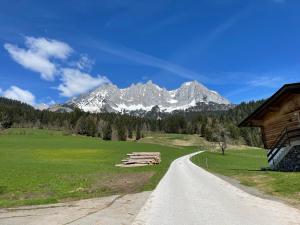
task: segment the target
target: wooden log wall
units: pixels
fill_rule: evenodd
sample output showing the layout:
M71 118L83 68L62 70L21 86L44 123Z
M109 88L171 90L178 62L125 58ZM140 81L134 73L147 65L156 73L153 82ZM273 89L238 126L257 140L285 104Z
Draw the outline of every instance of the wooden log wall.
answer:
M277 107L279 111L272 111L267 114L263 120L263 139L265 143L265 148L269 148L277 141L279 137L282 133L285 128L292 129L296 127L299 127L300 123L299 124L300 103L299 105L300 99L300 94L291 96L284 101Z

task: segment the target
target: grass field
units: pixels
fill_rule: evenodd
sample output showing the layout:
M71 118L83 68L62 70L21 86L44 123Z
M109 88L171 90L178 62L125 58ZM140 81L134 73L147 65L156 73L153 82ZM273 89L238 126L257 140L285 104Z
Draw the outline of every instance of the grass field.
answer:
M145 138L142 139L138 142L143 143L154 143L166 146L181 148L195 146L199 147L200 146L205 147L209 147L210 143L208 142L203 138L199 137L199 135L178 134L174 134L160 133L148 132L150 133L147 133Z
M240 181L241 184L254 187L265 193L273 195L285 200L294 205L300 206L300 173L292 172L285 172L263 171L260 169L267 166L266 152L261 149L245 149L243 150L228 150L224 156L218 152L205 152L193 157L192 160L195 164L199 165L211 172L235 178Z
M131 193L140 191L153 189L164 174L172 161L182 155L187 154L195 150L195 147L176 148L169 146L157 145L146 143L109 141L105 141L95 138L80 136L67 135L62 132L45 130L31 129L10 129L0 133L0 207L4 207L20 205L38 204L51 203L73 199L85 198L115 194L116 193ZM157 151L161 152L162 162L160 165L132 168L120 168L114 166L129 153L133 151Z

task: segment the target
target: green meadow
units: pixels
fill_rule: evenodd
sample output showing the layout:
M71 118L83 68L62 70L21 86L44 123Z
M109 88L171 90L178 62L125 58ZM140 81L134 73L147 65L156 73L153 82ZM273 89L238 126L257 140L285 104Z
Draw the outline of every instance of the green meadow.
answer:
M149 143L141 143L133 141L122 142L116 141L103 141L97 138L81 136L73 136L59 131L55 131L34 129L10 129L0 133L0 207L7 207L19 205L26 205L52 203L76 199L96 197L117 194L124 194L137 192L145 190L152 190L157 184L168 168L170 164L174 159L191 152L195 151L195 147L191 146L178 147L174 146L158 145ZM160 165L131 168L122 168L114 166L129 153L135 151L157 151L161 152L162 161ZM155 139L151 141L155 144Z
M164 134L150 133L143 139L138 142L132 141L123 142L117 141L104 141L98 138L82 136L75 136L59 131L32 129L10 129L0 133L0 207L53 203L71 200L105 196L115 194L125 194L138 192L146 190L152 190L157 184L167 170L171 162L176 158L194 151L200 146L209 148L209 143L195 135ZM231 177L238 180L241 184L254 187L261 191L281 198L295 205L300 206L300 173L264 171L260 169L267 166L265 150L251 148L239 150L227 150L225 156L218 152L208 151L193 157L193 162L211 172ZM134 151L157 151L161 152L162 163L158 165L132 168L121 168L116 166L127 154Z
M292 204L300 207L300 172L285 172L265 171L261 169L268 166L265 150L261 149L250 149L236 150L227 150L224 156L219 152L212 152L208 151L195 156L191 159L194 163L204 168L213 173L219 174L231 177L239 181L244 185L254 187L263 192L280 198L287 201Z

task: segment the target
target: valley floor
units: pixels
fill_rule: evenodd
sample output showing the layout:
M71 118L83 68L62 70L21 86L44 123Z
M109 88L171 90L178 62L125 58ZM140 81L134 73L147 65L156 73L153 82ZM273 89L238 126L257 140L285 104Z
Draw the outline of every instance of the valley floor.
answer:
M55 224L101 224L99 218L107 224L122 224L114 221L120 221L125 224L130 223L149 195L148 191L152 190L159 184L154 193L165 181L168 174L173 173L173 183L166 187L161 200L155 204L166 207L155 212L166 212L158 218L174 213L179 215L183 212L189 213L193 211L198 212L188 217L198 219L198 214L203 217L207 215L201 213L213 203L213 211L223 212L222 206L230 203L219 204L226 195L234 199L230 193L240 193L239 189L224 181L216 180L216 177L186 160L180 161L187 157L179 158L200 149L210 149L213 144L196 135L150 133L139 142L133 141L122 142L118 141L103 141L98 138L75 136L59 131L32 129L10 129L0 133L0 209L0 224L35 224L45 218ZM262 171L261 167L267 166L265 151L261 149L247 148L239 145L234 151L231 147L224 156L217 152L207 151L192 158L194 163L213 173L228 176L238 180L244 185L252 186L265 193L273 195L287 201L295 206L299 206L300 180L300 173L285 173L266 171ZM159 165L134 168L120 168L115 166L129 153L135 151L160 151L162 160ZM262 204L269 204L268 200L249 195L241 194L241 199L236 201L237 205L241 204L245 199L250 198L253 204L257 206L256 200ZM281 206L277 209L279 202L275 203L275 209L272 201L270 208L265 208L267 212L271 208L280 212ZM179 211L173 211L172 206L180 205ZM215 186L219 193L211 192ZM9 207L23 206L25 207L10 209ZM170 165L174 159L175 168ZM218 200L209 196L219 196ZM243 212L249 211L248 205ZM228 194L226 189L233 189ZM174 202L170 201L175 195ZM25 205L40 205L38 206L24 206ZM186 185L191 181L193 185ZM169 200L162 200L169 196ZM42 206L41 204L51 204Z
M145 191L153 190L161 178L165 173L173 160L181 156L195 151L195 146L187 146L179 147L174 145L170 146L151 143L145 143L133 141L104 141L99 138L82 136L79 135L75 136L59 131L36 129L8 129L0 133L0 208L11 207L25 205L34 205L58 203L75 200L122 194L130 194ZM130 168L123 168L114 166L120 163L122 159L126 158L126 154L139 151L148 152L160 152L162 161L159 165ZM165 137L181 140L185 136L174 135L170 134Z

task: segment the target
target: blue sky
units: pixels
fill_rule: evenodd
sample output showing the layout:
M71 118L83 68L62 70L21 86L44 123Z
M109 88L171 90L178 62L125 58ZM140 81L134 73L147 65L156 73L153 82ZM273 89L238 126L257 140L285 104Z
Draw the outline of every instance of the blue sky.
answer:
M46 104L63 102L70 98L109 81L122 88L134 83L150 80L169 89L177 88L183 81L196 80L217 91L235 103L268 97L283 84L300 81L300 1L296 0L193 0L178 1L172 0L147 1L139 0L115 0L81 1L75 0L59 1L1 0L0 7L0 95L25 101L34 105L42 103Z

